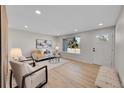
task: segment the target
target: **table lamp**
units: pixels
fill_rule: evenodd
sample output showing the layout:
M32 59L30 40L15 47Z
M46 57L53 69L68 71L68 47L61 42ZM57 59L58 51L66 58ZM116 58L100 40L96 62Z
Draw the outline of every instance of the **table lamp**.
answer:
M12 60L18 60L19 57L22 56L22 53L20 48L12 48L10 52L10 57L11 55Z

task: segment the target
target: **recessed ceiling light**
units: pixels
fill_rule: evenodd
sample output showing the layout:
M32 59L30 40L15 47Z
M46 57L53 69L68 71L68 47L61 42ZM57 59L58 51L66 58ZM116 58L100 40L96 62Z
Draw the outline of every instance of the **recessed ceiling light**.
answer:
M103 24L104 23L99 23L99 26L102 26Z
M26 25L23 27L28 28L28 26Z
M41 13L39 10L35 10L35 13L40 15Z
M74 29L75 32L79 31L77 30L79 29Z

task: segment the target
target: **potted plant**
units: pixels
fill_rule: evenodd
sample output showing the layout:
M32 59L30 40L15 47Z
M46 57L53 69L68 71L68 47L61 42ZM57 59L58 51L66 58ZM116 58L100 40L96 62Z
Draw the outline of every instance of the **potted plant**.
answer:
M71 41L70 39L68 43L68 47L67 51L71 53L75 53L76 49L78 48L78 44L76 38L75 40L75 36Z

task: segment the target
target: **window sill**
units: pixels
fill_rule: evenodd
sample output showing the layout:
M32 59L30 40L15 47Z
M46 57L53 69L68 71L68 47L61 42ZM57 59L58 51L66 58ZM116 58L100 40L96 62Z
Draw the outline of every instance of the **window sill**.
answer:
M80 55L80 53L71 53L63 51L62 52L63 54L67 54L76 55Z

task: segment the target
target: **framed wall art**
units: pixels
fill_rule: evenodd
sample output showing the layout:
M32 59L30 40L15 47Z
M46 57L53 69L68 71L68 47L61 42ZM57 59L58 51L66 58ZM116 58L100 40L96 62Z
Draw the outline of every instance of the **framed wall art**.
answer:
M39 49L51 49L52 47L52 41L48 40L38 39L36 39L36 48Z

